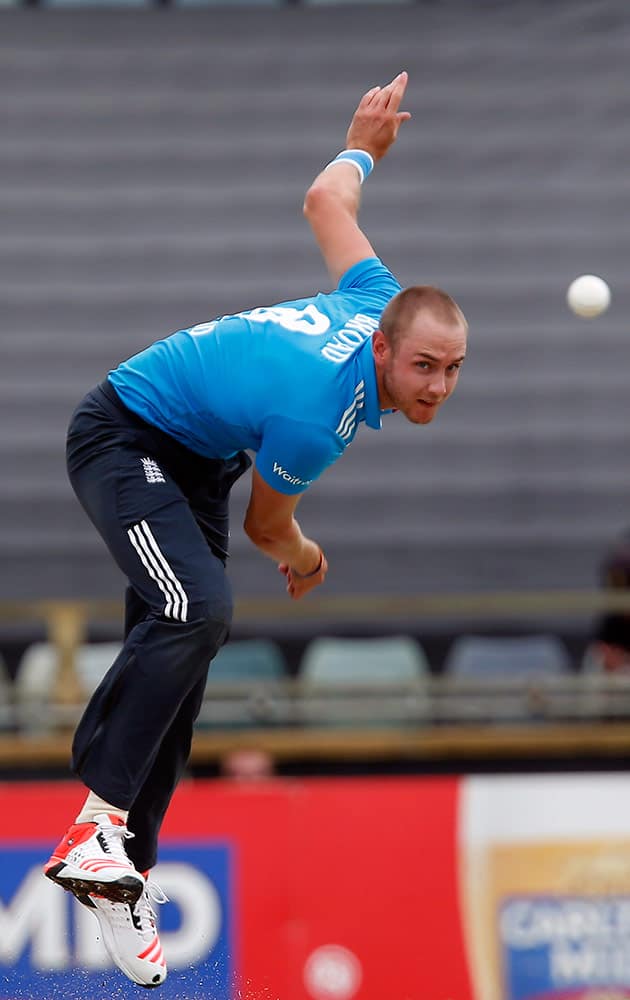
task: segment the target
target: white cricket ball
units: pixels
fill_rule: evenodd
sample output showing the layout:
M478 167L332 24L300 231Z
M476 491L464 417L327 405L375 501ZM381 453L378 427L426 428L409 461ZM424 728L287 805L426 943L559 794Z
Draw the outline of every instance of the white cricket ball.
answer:
M584 274L574 279L569 286L567 292L567 301L569 306L574 313L585 318L592 318L601 314L608 308L611 298L610 287L601 277L590 274Z

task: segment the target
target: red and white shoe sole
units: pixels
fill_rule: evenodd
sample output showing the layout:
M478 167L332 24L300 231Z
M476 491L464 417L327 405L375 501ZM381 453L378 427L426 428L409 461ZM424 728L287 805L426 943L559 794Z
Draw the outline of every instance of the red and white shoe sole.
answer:
M44 874L54 882L77 897L86 894L95 894L107 898L113 902L133 904L137 902L144 890L145 884L144 880L140 874L126 873L110 879L104 879L102 873L86 871L62 861L52 864L44 870Z

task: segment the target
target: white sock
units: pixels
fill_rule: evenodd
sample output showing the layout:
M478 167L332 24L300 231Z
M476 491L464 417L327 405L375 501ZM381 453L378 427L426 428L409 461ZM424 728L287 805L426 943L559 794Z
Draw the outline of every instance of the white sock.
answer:
M80 812L76 818L74 823L93 822L98 814L106 813L120 817L126 824L128 816L128 811L119 808L107 802L90 790Z

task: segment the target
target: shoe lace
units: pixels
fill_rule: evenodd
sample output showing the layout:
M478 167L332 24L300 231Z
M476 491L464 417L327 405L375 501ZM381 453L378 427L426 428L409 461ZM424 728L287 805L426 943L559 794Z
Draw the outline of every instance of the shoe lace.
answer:
M135 905L135 912L143 927L147 921L152 928L155 928L157 915L153 904L162 904L169 902L169 898L159 885L155 882L147 880L144 891Z
M128 830L126 826L121 826L111 823L101 823L99 825L99 833L102 833L105 844L105 849L116 859L124 862L130 864L123 842L134 837L134 833Z

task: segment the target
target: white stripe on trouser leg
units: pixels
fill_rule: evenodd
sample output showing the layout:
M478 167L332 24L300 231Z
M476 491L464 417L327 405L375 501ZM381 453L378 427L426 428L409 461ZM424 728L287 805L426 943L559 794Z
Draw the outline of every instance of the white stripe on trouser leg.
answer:
M177 591L151 547L141 527L146 522L142 522L133 526L135 537L139 547L143 553L145 565L148 563L151 569L150 575L156 582L166 597L165 616L180 620L180 600Z
M181 621L187 621L187 615L188 601L186 592L160 548L149 526L146 521L142 521L139 526L145 537L152 553L159 567L162 571L161 575L165 582L170 585L176 596L174 602L173 617L179 617Z
M183 621L187 621L187 613L188 599L182 586L160 548L146 521L143 521L133 526L133 543L145 567L160 588L166 599L164 615Z
M148 558L144 550L146 544L141 535L137 535L138 525L129 528L127 533L130 540L147 572L151 578L158 586L165 598L164 615L167 617L173 617L172 610L173 596L163 580L158 575L153 567L150 554Z

